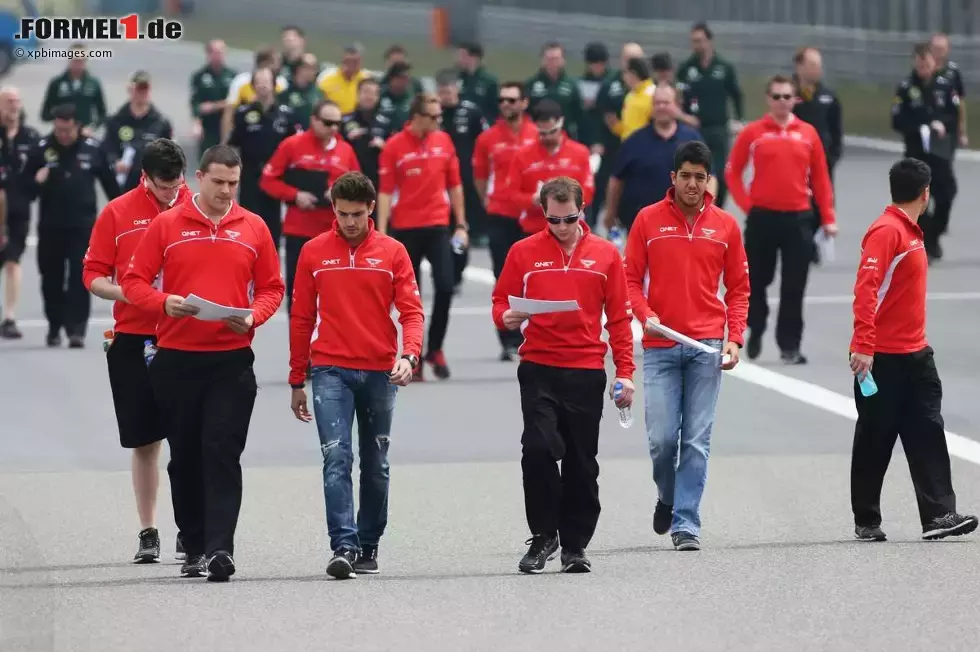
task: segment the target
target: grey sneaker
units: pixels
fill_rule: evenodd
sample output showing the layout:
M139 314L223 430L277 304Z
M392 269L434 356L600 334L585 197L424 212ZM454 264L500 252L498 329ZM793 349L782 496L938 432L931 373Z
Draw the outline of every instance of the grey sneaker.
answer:
M886 541L886 535L880 527L876 526L855 526L855 537L858 541L867 542L881 542Z
M965 516L951 512L943 516L932 520L928 525L923 527L923 539L928 540L936 540L951 536L959 536L971 533L978 527L978 520L976 516Z
M680 532L672 533L672 543L677 551L699 551L701 548L699 538L690 533L682 531Z

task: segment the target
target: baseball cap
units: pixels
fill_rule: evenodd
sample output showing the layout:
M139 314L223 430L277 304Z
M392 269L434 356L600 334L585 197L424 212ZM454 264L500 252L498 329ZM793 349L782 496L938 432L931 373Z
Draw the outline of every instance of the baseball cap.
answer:
M149 73L143 70L139 70L134 73L131 78L131 83L137 86L149 87L151 80Z

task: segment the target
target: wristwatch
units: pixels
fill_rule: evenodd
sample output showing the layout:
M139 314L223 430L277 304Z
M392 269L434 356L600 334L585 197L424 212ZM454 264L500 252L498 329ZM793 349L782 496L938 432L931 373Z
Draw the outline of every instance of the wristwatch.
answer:
M469 228L467 224L456 224L454 230L463 230L467 232L469 231Z
M420 359L416 356L411 354L405 354L400 357L407 360L414 370L418 365Z
M291 384L291 388L295 390L305 389L305 383L300 383L298 384Z

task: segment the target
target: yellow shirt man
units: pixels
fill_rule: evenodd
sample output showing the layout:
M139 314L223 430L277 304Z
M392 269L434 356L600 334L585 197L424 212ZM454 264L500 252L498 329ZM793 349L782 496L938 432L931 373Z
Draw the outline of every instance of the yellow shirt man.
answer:
M251 82L252 72L244 72L236 76L231 83L226 101L228 105L238 106L251 103L255 101L256 95ZM275 91L277 95L282 92L287 88L288 84L287 80L280 74L276 80L276 86Z
M655 84L649 79L641 82L625 96L619 125L619 135L623 141L636 131L642 128L651 122L653 113L653 96L655 89Z
M317 81L317 86L325 98L335 103L343 114L350 114L357 108L358 94L358 86L362 80L372 77L371 73L362 69L357 71L349 80L339 67L332 70L323 71Z

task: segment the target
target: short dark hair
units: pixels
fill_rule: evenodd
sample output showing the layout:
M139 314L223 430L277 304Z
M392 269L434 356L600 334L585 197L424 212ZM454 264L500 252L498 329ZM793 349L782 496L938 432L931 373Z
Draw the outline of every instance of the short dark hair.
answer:
M305 33L303 29L295 25L287 25L282 27L281 33L291 32L295 32L299 37L305 38Z
M651 58L651 64L653 71L670 71L674 69L672 58L668 52L655 53Z
M550 120L557 120L563 117L563 113L561 107L555 100L545 99L538 102L533 111L533 122L546 122Z
M331 187L330 192L332 201L343 200L358 203L370 204L376 200L377 192L371 180L361 172L351 171L339 176Z
M242 167L242 162L237 150L227 145L222 145L218 144L209 148L202 154L199 166L201 172L208 173L211 165L215 164L230 167Z
M383 56L384 60L386 60L390 57L395 54L400 54L407 57L407 49L403 46L399 44L394 44L385 49Z
M52 115L55 120L63 120L76 121L76 108L74 104L64 104L55 107L52 112Z
M698 141L690 141L677 148L674 157L674 173L678 172L682 166L686 163L703 166L709 175L712 171L712 154L709 148L704 142Z
M457 48L466 51L469 56L473 56L482 59L484 56L484 50L481 44L474 42L460 42Z
M691 33L699 31L703 32L708 40L713 40L713 32L709 27L706 21L699 21L693 25L691 29Z
M924 162L915 158L904 158L893 164L889 172L889 180L892 203L901 204L910 203L919 197L930 184L932 179L931 168Z
M457 70L448 68L439 71L435 77L437 87L442 87L457 86L459 79L459 74Z
M932 55L931 46L929 43L917 43L913 48L913 53L915 57L921 58Z
M519 96L522 101L526 97L524 85L522 82L514 81L507 81L500 84L498 91L508 88L516 88L519 92Z
M320 117L320 112L326 107L331 106L336 107L339 111L339 107L334 101L326 99L321 99L315 104L312 113L312 117L319 119Z
M426 106L434 103L439 105L439 100L437 96L428 92L423 92L415 95L410 106L410 116L423 115L427 115Z
M548 199L552 199L558 202L574 201L577 208L581 210L584 206L584 193L581 185L573 178L566 176L560 176L550 180L543 184L539 192L540 206L546 211Z
M768 81L766 88L767 93L771 92L773 86L779 84L789 84L795 88L794 81L790 78L784 75L780 74L776 74L771 77Z
M254 54L254 67L258 68L271 66L277 54L277 50L270 46L264 46L257 49Z
M642 81L648 80L651 76L650 72L650 68L646 60L639 57L628 59L627 63L626 70L636 76Z
M141 158L142 170L146 176L152 179L170 182L177 180L184 172L186 168L186 158L180 146L172 140L164 138L158 138L150 143L144 148Z
M541 55L550 50L555 49L560 49L564 55L565 50L563 45L558 41L554 40L546 43L544 45L541 49Z

